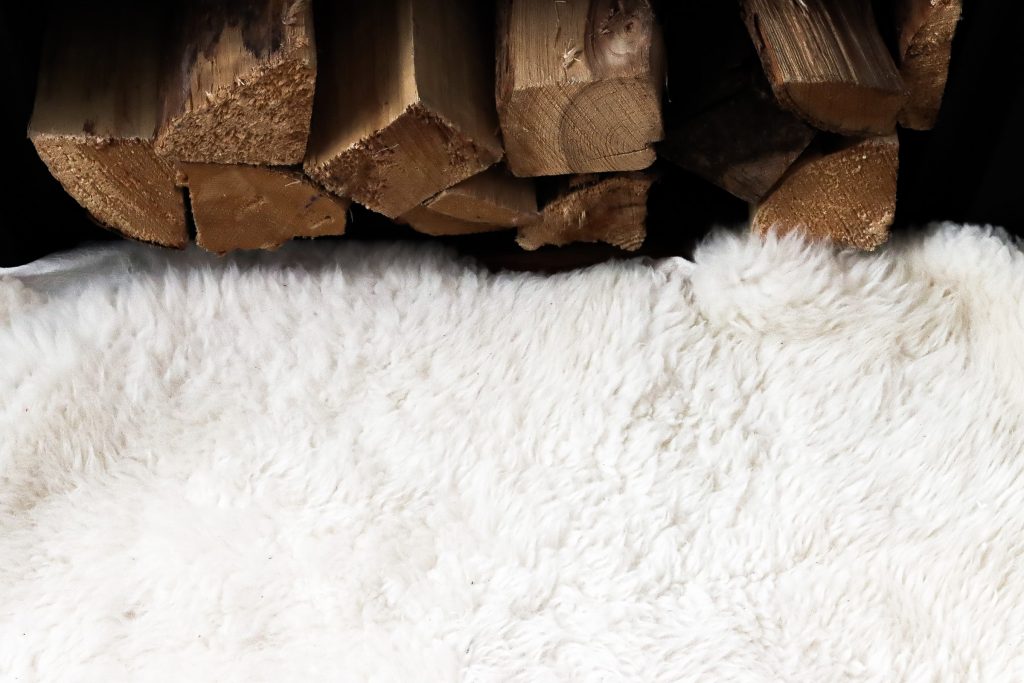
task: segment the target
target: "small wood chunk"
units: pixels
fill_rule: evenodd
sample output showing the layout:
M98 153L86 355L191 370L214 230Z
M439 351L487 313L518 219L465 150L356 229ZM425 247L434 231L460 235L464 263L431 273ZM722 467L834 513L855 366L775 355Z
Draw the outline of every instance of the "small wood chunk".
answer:
M158 123L158 84L161 17L158 11L141 3L115 2L99 7L71 5L54 11L41 61L35 105L28 134L41 159L64 188L101 224L136 239L172 247L183 247L188 239L182 191L175 186L173 168L154 153L152 141Z
M642 244L646 236L647 196L654 177L650 174L634 172L603 176L589 175L577 176L569 180L569 184L558 196L543 207L540 221L519 228L517 241L524 249L533 250L546 245L560 246L575 242L601 242L629 251L636 251Z
M379 0L370 3L324 4L318 18L321 57L310 142L305 163L307 173L330 190L395 219L437 193L491 166L503 156L493 99L493 70L484 7L472 0Z
M415 207L400 217L395 221L408 225L418 232L433 236L450 236L465 235L500 231L509 229L509 226L485 222L465 220L434 211L428 207L422 205Z
M961 14L961 0L902 0L898 5L900 71L910 93L907 103L900 115L900 124L908 128L926 130L933 127L939 112L948 72L953 37Z
M779 102L818 128L848 135L887 134L892 132L907 97L906 89L875 23L870 0L742 0L745 22Z
M763 235L770 231L786 232L797 229L816 239L828 239L843 245L872 250L886 241L895 212L898 160L898 141L895 135L843 141L836 150L810 151L792 166L780 183L755 209L752 225L753 230Z
M196 227L196 241L203 249L221 254L238 249L274 249L294 237L314 237L344 234L349 201L326 192L314 185L300 172L288 169L238 165L181 163L181 170L190 195L192 211Z
M193 0L183 5L177 45L172 52L173 63L168 65L162 95L161 127L155 144L160 154L182 161L282 165L301 163L304 157L311 116L316 70L312 9L309 0Z
M514 177L501 165L497 165L443 191L426 202L426 206L433 212L467 221L507 227L513 227L533 221L538 217L536 191L532 180Z
M787 111L780 109L769 89L757 87L752 83L740 91L693 116L671 131L659 148L665 158L721 187L732 194L749 202L757 201L769 191L810 143L815 134L814 130Z
M509 167L518 177L645 169L656 159L652 144L662 138L661 94L664 78L664 49L660 30L649 0L505 0L500 4L497 41L497 104Z

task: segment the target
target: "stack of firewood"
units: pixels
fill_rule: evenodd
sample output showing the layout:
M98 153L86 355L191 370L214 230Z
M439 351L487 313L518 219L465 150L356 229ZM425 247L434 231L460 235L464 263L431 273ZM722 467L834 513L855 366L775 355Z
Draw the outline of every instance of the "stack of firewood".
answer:
M933 125L941 99L960 0L901 0L876 17L871 0L697 0L659 5L648 0L497 0L376 0L370 3L297 0L191 0L163 10L144 3L117 2L67 7L53 13L41 65L29 136L51 172L97 221L132 238L182 248L193 224L197 244L213 252L274 247L291 238L343 234L351 201L430 236L515 230L522 249L590 240L633 251L645 240L648 192L657 175L649 170L660 155L751 204L753 230L798 230L869 250L884 242L894 215L898 158L897 125L920 129Z

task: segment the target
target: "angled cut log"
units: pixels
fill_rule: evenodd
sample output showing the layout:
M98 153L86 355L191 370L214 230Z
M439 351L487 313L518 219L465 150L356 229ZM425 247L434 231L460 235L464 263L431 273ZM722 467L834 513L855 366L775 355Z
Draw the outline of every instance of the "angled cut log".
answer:
M767 76L780 103L818 128L847 135L887 134L893 131L907 96L905 87L875 24L870 0L742 0L744 17Z
M349 201L321 190L299 172L287 169L236 165L182 163L180 167L184 184L188 186L196 229L196 242L205 249L220 254L239 249L273 249L294 237L314 237L344 234Z
M900 115L900 124L911 129L926 130L934 126L940 107L948 73L952 42L961 11L961 0L902 0L897 3L899 35L900 72L909 90L909 100Z
M843 141L834 149L810 150L793 165L775 189L756 207L751 228L762 235L770 231L782 233L799 230L814 238L832 240L838 244L871 250L885 242L895 213L898 149L897 135Z
M28 134L42 160L65 189L100 223L133 238L171 247L183 247L188 239L182 193L175 185L173 168L154 153L152 141L158 122L158 82L162 16L155 8L127 2L111 2L98 7L71 5L54 12L41 62L35 105Z
M653 177L650 173L634 172L610 174L602 176L592 174L572 177L554 199L543 206L540 221L519 228L517 241L524 249L533 250L546 245L560 246L576 242L602 242L627 251L635 251L641 246L646 236L647 198Z
M380 0L370 3L323 4L323 18L318 14L319 40L322 47L311 135L305 165L307 173L328 189L395 219L440 191L493 165L502 155L493 98L493 76L486 13L475 0Z
M504 0L499 7L496 98L509 167L518 176L532 176L644 169L655 160L652 144L662 138L661 94L664 77L664 51L660 29L648 0Z
M501 230L515 227L535 221L538 217L536 191L532 180L512 176L503 166L499 164L443 191L422 205L403 215L400 220L418 231L433 235L460 235Z
M175 44L168 52L162 89L161 124L155 147L160 154L183 161L279 165L300 164L304 156L312 107L316 69L312 11L309 0L191 0L181 4Z

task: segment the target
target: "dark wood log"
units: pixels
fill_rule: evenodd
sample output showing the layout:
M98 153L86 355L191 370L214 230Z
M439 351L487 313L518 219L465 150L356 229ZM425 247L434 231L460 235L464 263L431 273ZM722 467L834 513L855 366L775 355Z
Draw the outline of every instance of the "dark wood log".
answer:
M909 98L899 118L900 124L911 129L926 130L934 126L940 108L947 77L953 37L961 14L961 0L901 0L897 4L899 33L900 69L903 79L909 90Z

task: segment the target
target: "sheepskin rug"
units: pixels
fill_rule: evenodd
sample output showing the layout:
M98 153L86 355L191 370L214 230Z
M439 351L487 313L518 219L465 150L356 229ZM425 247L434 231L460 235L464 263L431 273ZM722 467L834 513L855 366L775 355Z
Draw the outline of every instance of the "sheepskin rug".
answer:
M119 243L0 272L0 679L8 681L1020 681L1024 671L1024 255L999 231L942 224L869 255L725 231L706 240L694 260L627 260L556 276L493 274L442 249L419 245L293 244L276 253L225 258Z

